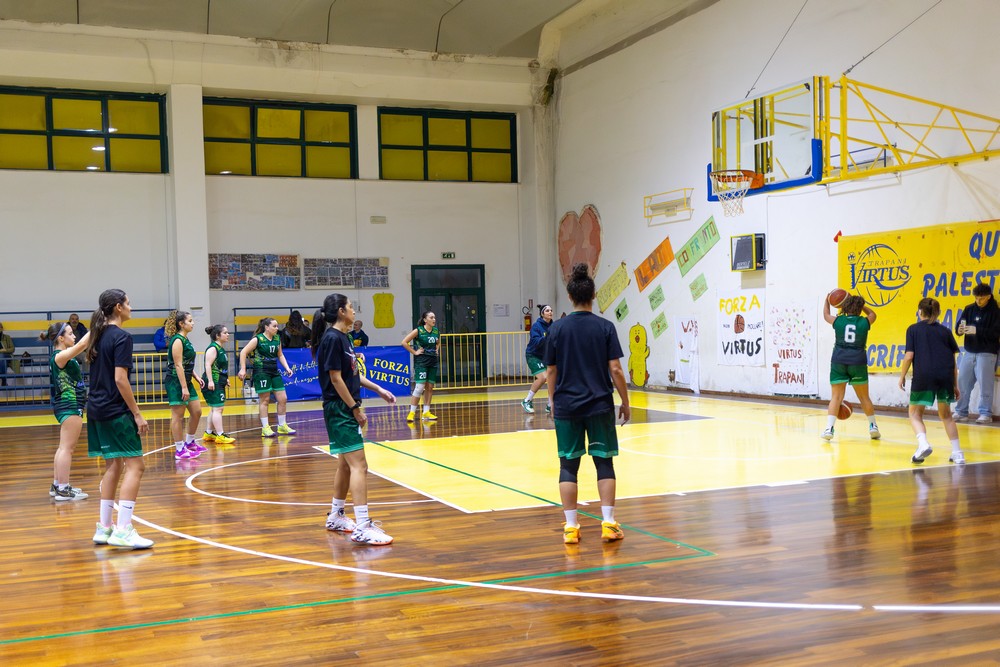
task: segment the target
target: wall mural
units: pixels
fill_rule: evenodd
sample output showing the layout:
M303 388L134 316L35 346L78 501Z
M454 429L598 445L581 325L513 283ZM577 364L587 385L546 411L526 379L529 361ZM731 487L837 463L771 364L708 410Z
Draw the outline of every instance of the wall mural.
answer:
M583 261L590 267L592 276L596 275L602 247L602 231L599 214L593 205L587 204L579 215L573 210L564 214L558 225L557 245L560 265L564 284L568 283L574 265Z

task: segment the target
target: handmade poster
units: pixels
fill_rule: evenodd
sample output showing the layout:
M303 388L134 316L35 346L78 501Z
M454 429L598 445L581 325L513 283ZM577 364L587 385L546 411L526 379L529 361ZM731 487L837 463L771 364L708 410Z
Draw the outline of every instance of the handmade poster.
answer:
M708 252L721 239L713 217L709 217L702 227L687 241L677 254L677 264L682 276L686 275Z
M617 321L622 322L627 316L629 311L628 304L624 298L618 305L615 310L615 314Z
M634 271L636 278L639 291L642 292L648 285L653 280L674 260L674 254L669 237L666 237Z
M662 334L667 330L668 326L665 313L661 312L657 317L653 319L650 325L653 331L654 339L658 338Z
M665 300L664 292L661 285L651 292L649 296L650 310L656 310Z
M681 384L688 384L695 394L700 394L699 358L698 349L698 321L694 315L676 316L674 333L677 344L676 355L676 381Z
M765 366L764 323L765 317L763 288L718 293L717 341L718 339L717 360L718 365Z
M600 312L604 312L611 304L624 290L629 285L630 280L624 260L617 269L613 272L609 278L597 291L596 295Z
M689 287L693 301L696 301L708 290L707 281L704 274L701 274L693 280Z
M817 362L816 356L817 334L816 329L817 313L815 304L806 302L789 302L775 304L769 303L766 309L766 352L767 364L773 371L770 376L772 394L813 395L818 394Z

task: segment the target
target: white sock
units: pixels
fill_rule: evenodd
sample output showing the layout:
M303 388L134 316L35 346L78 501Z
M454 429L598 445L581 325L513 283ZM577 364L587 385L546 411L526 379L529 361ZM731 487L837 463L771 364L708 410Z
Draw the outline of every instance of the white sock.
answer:
M183 441L178 441L174 443L176 451L181 451L184 447L186 443Z
M112 517L114 502L113 500L106 500L102 499L100 502L100 521L101 525L107 527L112 525Z
M917 435L917 439L918 445L922 448L928 447L927 437L925 433L921 433Z
M828 413L827 418L827 428L832 430L834 427L836 420L837 419L835 415L829 415Z
M343 514L346 503L345 499L332 498L332 507L331 512L336 515Z
M269 426L268 419L266 418L261 418L260 420L263 428L267 428Z
M615 506L601 506L603 521L608 522L615 523L614 514Z
M124 530L131 522L135 505L135 501L119 500L119 510L117 520L117 529Z
M875 415L868 416L868 418L870 426L870 428L877 428Z
M424 405L423 408L423 413L427 413L431 411L430 410L429 405Z
M279 427L280 426L282 426L286 425L286 415L277 415L277 419Z
M577 513L578 515L578 510L564 510L565 520L567 526L579 527Z
M961 452L960 444L959 439L954 439L950 441L951 443L952 451L955 452Z
M529 390L527 393L526 401L531 401L536 392Z
M195 434L185 434L185 443L193 443L195 439Z
M355 505L355 516L356 524L360 525L370 520L369 519L368 504L364 505Z

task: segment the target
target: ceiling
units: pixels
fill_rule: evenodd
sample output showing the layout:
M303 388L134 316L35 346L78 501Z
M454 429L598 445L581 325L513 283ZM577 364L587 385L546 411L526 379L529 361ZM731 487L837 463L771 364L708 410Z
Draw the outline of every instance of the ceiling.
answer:
M424 51L438 53L529 58L537 58L542 26L581 0L0 0L0 19L45 23L71 24L171 31L297 42Z

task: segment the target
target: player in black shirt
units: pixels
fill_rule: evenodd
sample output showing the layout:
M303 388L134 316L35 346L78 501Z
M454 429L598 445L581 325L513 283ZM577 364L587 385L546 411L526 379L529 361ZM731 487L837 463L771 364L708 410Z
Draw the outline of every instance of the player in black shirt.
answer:
M566 289L574 307L573 313L553 324L549 330L544 357L551 396L560 464L560 494L565 515L564 544L579 543L580 529L577 517L578 484L577 479L582 454L590 453L597 469L598 487L602 509L602 540L607 541L621 540L625 535L614 517L616 482L612 458L619 453L615 421L613 389L617 389L622 402L619 414L625 424L631 415L627 385L620 361L623 354L614 325L592 312L595 286L587 265L582 263L575 265Z

